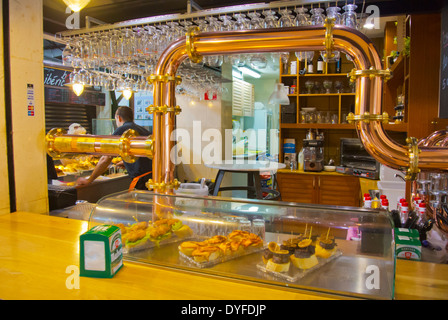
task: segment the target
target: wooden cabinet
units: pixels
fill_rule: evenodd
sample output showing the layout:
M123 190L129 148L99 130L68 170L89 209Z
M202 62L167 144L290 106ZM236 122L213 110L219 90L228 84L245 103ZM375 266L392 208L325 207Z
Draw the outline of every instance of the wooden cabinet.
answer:
M282 201L304 203L309 203L329 205L348 206L361 206L361 192L359 177L340 175L297 173L293 172L289 173L278 172L277 178Z
M390 114L391 120L395 113L394 107L397 103L397 95L403 95L405 108L404 122L400 124L386 125L386 129L405 132L409 137L424 138L434 131L433 125L437 122L439 105L440 59L441 21L440 13L433 13L429 14L415 14L405 17L405 32L401 35L410 37L410 48L408 57L402 53L390 68L393 76L384 86L382 109ZM385 43L386 56L390 54L391 49L402 51L400 47L392 48ZM389 33L394 34L395 30L388 28L384 34L387 41Z
M346 117L349 113L354 111L355 103L355 94L346 74L354 67L352 62L347 60L345 54L341 54L341 73L336 73L336 63L324 64L324 72L320 74L314 73L298 74L299 70L307 67L307 63L298 61L294 53L290 53L288 64L281 63L280 81L286 86L296 89L289 92L290 105L280 105L280 145L279 160L283 162L283 140L287 138L295 139L297 153L301 150L302 142L309 129L316 129L324 133L324 158L326 164L330 159L339 160L339 152L340 138L352 138L356 137L355 125L346 123ZM320 51L314 53L313 65L316 66ZM297 72L293 69L294 74L290 74L291 70L291 63L297 63ZM323 86L327 80L333 85L328 90ZM313 108L317 111L306 114L307 108Z

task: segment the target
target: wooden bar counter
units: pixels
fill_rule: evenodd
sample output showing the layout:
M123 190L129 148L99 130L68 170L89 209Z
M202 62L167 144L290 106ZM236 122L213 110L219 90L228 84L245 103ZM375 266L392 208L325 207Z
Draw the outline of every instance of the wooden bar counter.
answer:
M88 222L23 212L17 212L0 216L0 299L40 299L64 300L89 299L118 299L211 300L247 300L338 299L342 297L304 291L294 290L284 287L254 283L249 281L230 279L167 268L145 265L124 261L124 266L112 279L87 278L79 277L79 288L70 288L72 272L70 266L79 266L79 236L88 229ZM397 260L395 299L448 299L448 265Z

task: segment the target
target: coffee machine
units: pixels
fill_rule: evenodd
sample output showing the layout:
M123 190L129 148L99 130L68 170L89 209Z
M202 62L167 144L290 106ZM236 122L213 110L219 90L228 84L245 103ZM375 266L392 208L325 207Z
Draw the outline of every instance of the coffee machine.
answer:
M324 168L324 144L323 135L314 135L311 132L307 135L307 139L303 139L304 161L304 171L321 172Z

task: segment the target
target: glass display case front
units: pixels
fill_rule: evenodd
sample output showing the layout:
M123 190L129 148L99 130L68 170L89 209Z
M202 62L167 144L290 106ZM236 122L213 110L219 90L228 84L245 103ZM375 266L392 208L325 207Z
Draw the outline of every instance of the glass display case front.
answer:
M312 205L270 201L222 198L161 195L146 191L134 191L113 194L100 200L91 214L89 228L99 224L112 224L121 227L124 258L128 260L221 276L231 279L245 280L303 290L361 298L392 299L394 294L395 252L392 221L385 212L359 208Z

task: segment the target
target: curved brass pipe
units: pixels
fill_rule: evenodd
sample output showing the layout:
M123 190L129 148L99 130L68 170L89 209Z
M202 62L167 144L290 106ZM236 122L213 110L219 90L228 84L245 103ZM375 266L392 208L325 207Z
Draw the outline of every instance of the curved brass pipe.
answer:
M181 39L171 44L162 54L155 69L156 75L167 75L174 76L181 62L190 55L195 57L228 54L298 51L325 50L325 42L326 28L317 26L223 32L189 33L186 39ZM356 127L358 134L366 149L376 160L390 167L402 170L408 168L409 177L414 178L419 169L428 170L440 169L448 171L448 150L444 148L437 148L422 146L418 148L415 139L410 139L407 146L401 145L390 139L384 129L381 122L377 120L368 121L356 120ZM381 105L384 76L388 71L383 69L380 57L372 42L363 34L353 29L341 26L334 26L332 31L334 50L344 52L350 55L357 70L364 70L365 75L356 76L356 115L368 113L372 115L381 115ZM165 155L157 157L164 162L153 161L154 180L169 182L172 177L174 166L170 163L169 152L171 150L170 133L174 123L173 114L166 114L155 120L155 128L165 128L163 132L159 129L155 130L162 136L162 141L155 141L155 153L162 149ZM155 105L167 105L171 107L175 106L174 88L172 84L159 84L154 96Z
M121 156L124 161L129 162L135 162L135 157L144 157L153 158L153 140L152 136L147 137L141 136L136 136L136 132L130 128L120 136L71 135L66 134L65 130L60 128L56 128L49 131L46 136L47 153L52 157L56 159L63 157L64 154L83 154L100 155Z

